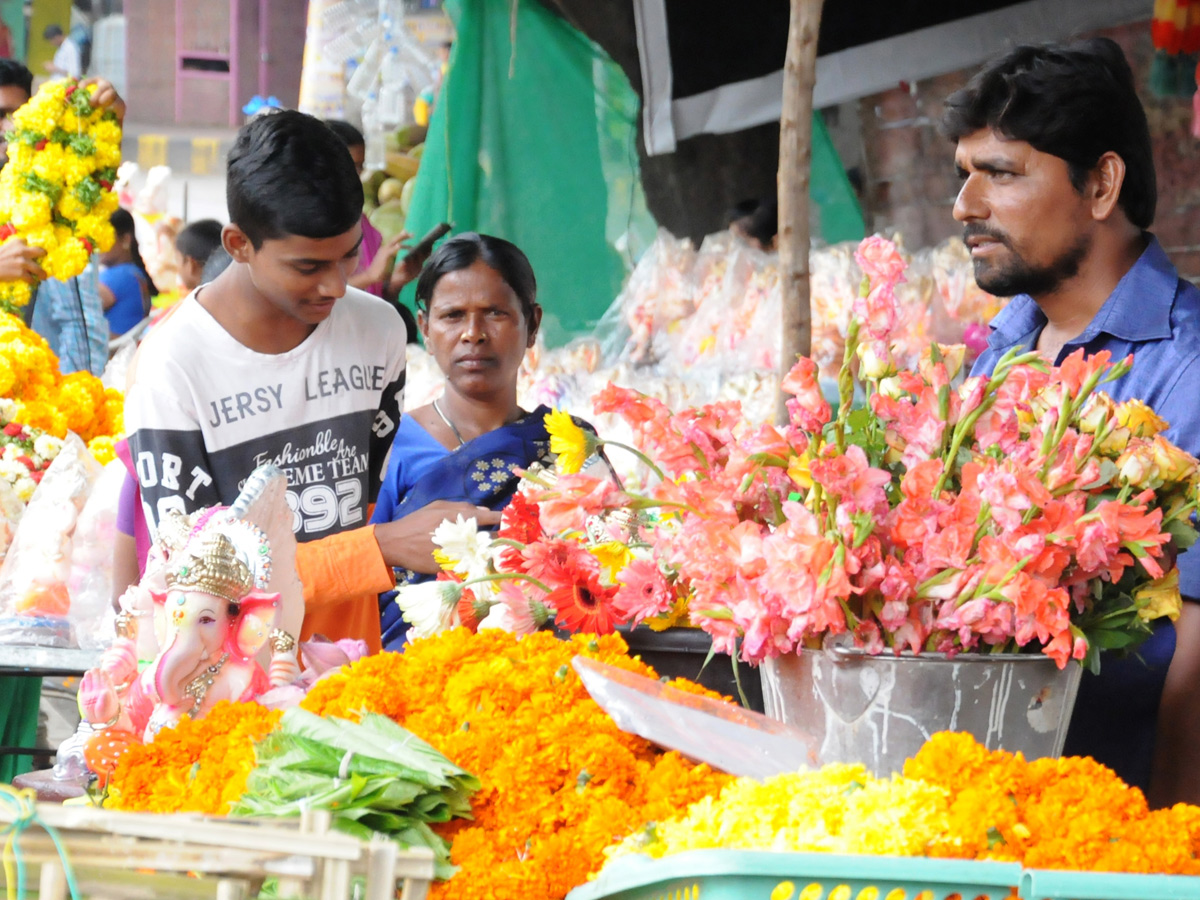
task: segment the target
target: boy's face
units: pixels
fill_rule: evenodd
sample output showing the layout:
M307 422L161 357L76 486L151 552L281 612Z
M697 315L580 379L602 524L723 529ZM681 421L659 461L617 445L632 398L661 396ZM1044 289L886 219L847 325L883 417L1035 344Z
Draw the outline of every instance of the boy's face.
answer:
M270 314L272 309L308 325L316 325L329 316L336 301L345 295L348 279L356 269L362 236L361 225L356 223L353 228L339 236L321 239L292 235L278 239L265 240L257 251L237 225L227 225L223 235L225 246L234 262L246 264L259 300L267 306L261 312Z

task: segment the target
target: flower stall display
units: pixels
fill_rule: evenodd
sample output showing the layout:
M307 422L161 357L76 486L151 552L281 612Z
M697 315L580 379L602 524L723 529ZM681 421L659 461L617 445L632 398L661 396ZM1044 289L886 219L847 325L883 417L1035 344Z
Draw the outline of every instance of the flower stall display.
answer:
M112 189L120 159L121 128L113 111L94 107L90 100L97 86L83 85L71 78L47 81L36 94L13 114L13 129L7 134L8 162L0 173L0 222L7 223L0 230L0 239L20 238L47 251L40 263L49 277L64 280L82 273L94 251L111 249L115 236L109 219L119 203ZM0 284L0 308L11 313L28 304L33 290L28 283L22 281Z
M985 748L968 735L946 732L935 734L904 767L903 773L876 779L860 765L833 764L814 770L757 780L741 777L668 820L654 822L605 851L609 864L633 853L659 858L691 850L728 849L821 853L842 853L1016 862L1028 868L1151 874L1200 875L1200 807L1183 804L1151 812L1141 791L1123 783L1111 770L1086 757L1026 761L1021 755Z
M450 844L450 861L459 871L433 888L433 897L561 898L601 865L605 846L652 820L665 819L730 782L730 777L654 749L645 740L625 733L590 699L570 663L579 654L653 677L653 671L628 655L620 636L580 636L564 642L547 633L518 637L495 630L474 634L460 628L411 643L403 654L385 653L363 658L318 680L302 703L307 723L319 715L322 729L337 728L337 720L367 723L373 715L386 717L480 780L481 787L471 798L471 816L430 823L432 831ZM222 814L255 806L254 794L274 790L265 773L283 762L276 754L281 716L254 703L221 703L202 720L187 720L159 732L152 742L124 748L116 757L104 805L125 810ZM328 739L313 726L308 735L327 747L308 746L302 756L342 762L344 738ZM678 681L675 686L698 693L704 689ZM328 787L326 767L313 781Z

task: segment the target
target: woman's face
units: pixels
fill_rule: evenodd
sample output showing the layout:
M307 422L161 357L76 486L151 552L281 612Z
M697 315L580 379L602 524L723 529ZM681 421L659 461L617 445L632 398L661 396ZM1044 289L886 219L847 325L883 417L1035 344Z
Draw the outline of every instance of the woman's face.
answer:
M523 313L520 300L498 272L480 259L470 266L441 276L435 287L427 311L421 314L419 322L426 344L453 388L461 395L479 397L515 391L518 372L526 349L532 345L540 319L540 308L535 308L534 322L528 321Z

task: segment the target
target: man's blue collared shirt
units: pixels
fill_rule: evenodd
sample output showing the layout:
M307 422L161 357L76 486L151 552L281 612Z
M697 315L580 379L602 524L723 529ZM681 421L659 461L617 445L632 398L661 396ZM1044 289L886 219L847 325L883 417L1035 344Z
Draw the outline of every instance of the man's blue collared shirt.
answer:
M1177 445L1200 458L1200 289L1180 277L1157 240L1151 236L1147 248L1118 284L1086 329L1061 349L1056 364L1081 347L1088 356L1107 349L1115 362L1133 353L1133 369L1121 379L1101 386L1116 401L1139 398L1170 424L1165 434ZM992 321L988 347L973 366L972 374L989 374L1006 351L1015 347L1026 351L1034 346L1048 319L1029 295L1017 295ZM1200 550L1180 556L1181 592L1187 597L1200 600Z

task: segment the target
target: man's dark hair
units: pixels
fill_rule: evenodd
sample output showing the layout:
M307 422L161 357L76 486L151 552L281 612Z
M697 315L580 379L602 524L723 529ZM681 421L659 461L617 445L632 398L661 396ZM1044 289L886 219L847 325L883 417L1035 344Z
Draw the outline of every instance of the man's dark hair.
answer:
M325 123L344 143L349 148L359 146L365 146L365 138L360 130L347 121L335 119L326 119Z
M226 193L230 221L243 231L257 250L264 241L295 235L316 239L336 237L352 229L362 216L362 185L345 143L319 119L290 109L261 113L241 128L228 158Z
M769 247L777 235L778 227L778 203L776 197L767 197L760 200L744 200L735 205L726 215L727 227L738 223L746 235L757 241L764 247Z
M526 255L514 244L501 238L468 231L447 241L432 255L423 269L417 283L415 298L418 307L427 311L437 284L443 276L467 268L481 260L498 273L518 298L526 321L532 324L536 302L537 285L532 267Z
M1110 151L1120 156L1127 168L1118 203L1131 223L1145 230L1153 222L1158 194L1147 117L1135 89L1132 71L1119 46L1108 38L1095 38L1068 44L1022 45L986 66L965 87L947 98L942 123L945 134L954 142L985 127L1006 138L1025 141L1039 151L1059 157L1067 163L1072 184L1080 191L1102 155Z
M43 39L48 40L64 35L64 32L61 26L57 24L51 24L46 26L43 32Z
M214 219L204 219L190 223L178 233L175 239L175 248L183 256L197 260L202 266L222 243L222 224Z
M0 87L15 86L21 88L27 95L32 96L33 73L25 66L13 59L0 59Z

